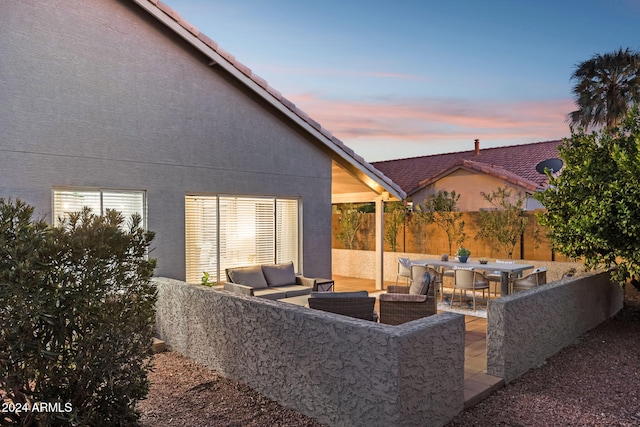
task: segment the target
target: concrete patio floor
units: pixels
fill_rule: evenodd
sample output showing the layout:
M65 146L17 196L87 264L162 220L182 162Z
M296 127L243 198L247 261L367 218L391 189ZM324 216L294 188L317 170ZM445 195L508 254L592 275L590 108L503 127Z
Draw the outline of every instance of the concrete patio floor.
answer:
M465 382L464 391L465 409L476 404L504 385L504 379L486 374L487 359L486 350L486 336L487 320L479 317L465 316L465 363L464 376ZM334 291L343 292L366 290L370 293L381 292L375 288L375 280L357 278L342 276L333 276L334 284ZM385 282L385 287L390 284L395 284L395 282Z

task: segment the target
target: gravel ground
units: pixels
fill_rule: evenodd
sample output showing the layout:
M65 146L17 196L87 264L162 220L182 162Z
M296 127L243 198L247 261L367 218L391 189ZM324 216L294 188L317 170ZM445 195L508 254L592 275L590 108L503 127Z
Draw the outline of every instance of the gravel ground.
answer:
M448 426L615 426L640 426L640 294L631 286L627 286L626 306L618 315L583 336L574 344L554 356L541 366L528 372L474 407L458 415ZM226 379L214 372L174 352L166 352L155 356L155 369L150 375L151 389L147 399L137 404L142 416L142 426L247 426L322 426L314 420L278 405L243 384Z

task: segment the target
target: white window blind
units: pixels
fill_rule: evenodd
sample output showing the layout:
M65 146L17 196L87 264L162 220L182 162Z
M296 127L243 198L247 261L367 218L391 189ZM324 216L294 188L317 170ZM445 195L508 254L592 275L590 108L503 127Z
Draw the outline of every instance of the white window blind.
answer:
M146 228L146 219L144 213L144 192L140 191L122 191L104 190L102 193L102 214L104 214L107 209L117 210L125 217L125 224L128 224L133 214L139 214L143 220L142 223L143 228Z
M269 263L293 261L297 270L299 247L299 238L298 199L279 199L270 197L212 196L187 196L185 204L186 208L186 248L187 281L191 283L200 282L203 272L208 272L213 279L219 282L225 280L225 268Z
M100 213L101 211L101 199L99 191L89 191L85 190L81 191L73 190L58 190L54 189L53 201L54 203L54 224L58 226L61 218L68 218L70 213L81 211L85 206L89 207L93 212Z
M188 283L199 283L204 271L208 272L215 279L218 268L217 248L218 242L217 220L218 202L216 197L191 197L187 196L185 202L185 239L186 261L186 278Z
M91 208L92 212L99 215L103 215L107 209L113 209L122 213L127 224L133 214L137 213L142 217L143 221L142 226L146 228L145 204L144 191L127 191L111 190L89 189L53 189L54 221L55 225L59 224L61 218L68 217L69 213L81 211L86 206Z
M283 262L294 261L294 265L297 266L299 250L298 225L298 202L295 200L280 199L276 201L276 262Z

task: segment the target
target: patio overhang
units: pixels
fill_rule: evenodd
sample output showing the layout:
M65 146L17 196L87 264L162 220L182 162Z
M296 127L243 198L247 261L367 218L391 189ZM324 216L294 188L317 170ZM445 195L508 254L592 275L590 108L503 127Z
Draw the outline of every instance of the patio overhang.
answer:
M362 203L375 202L375 239L376 255L375 259L376 281L376 289L383 289L384 276L384 202L403 200L407 196L394 184L390 185L385 180L378 176L371 176L364 170L355 166L342 166L335 159L332 163L332 203Z
M395 191L382 184L355 168L349 171L342 167L336 161L332 161L332 192L331 196L332 204L341 203L361 203L374 202L378 197L383 196L387 200L402 200L402 196Z

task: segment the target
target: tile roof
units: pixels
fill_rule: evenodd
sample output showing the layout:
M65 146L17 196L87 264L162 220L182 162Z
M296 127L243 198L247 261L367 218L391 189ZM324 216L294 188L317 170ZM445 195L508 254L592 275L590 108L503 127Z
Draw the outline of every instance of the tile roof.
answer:
M531 191L544 188L547 184L546 176L538 173L535 168L540 161L558 157L557 147L563 143L559 140L517 145L480 149L478 155L474 150L385 161L373 162L374 166L399 185L409 196L429 184L459 168L465 168L494 176Z
M141 6L146 10L151 12L150 8L156 8L151 14L158 17L158 10L189 33L180 35L186 38L190 35L196 38L227 64L219 64L229 66L240 72L277 102L292 113L299 119L311 128L318 132L317 137L334 151L344 157L348 157L356 163L358 167L372 175L385 184L385 189L400 198L405 198L405 194L402 188L365 160L328 131L275 89L268 85L266 81L258 76L249 68L240 62L231 54L223 49L215 42L197 28L182 18L176 11L160 0L130 0Z

